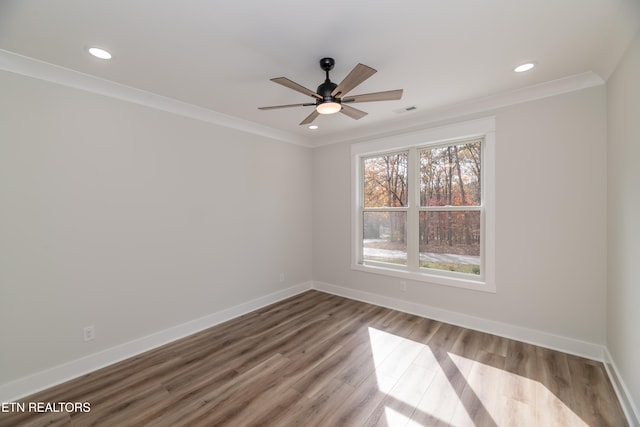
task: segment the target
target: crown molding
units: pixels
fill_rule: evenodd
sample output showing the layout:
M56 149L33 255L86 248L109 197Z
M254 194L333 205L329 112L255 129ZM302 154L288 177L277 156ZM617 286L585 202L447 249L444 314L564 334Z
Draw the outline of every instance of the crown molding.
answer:
M9 72L69 87L148 107L205 122L284 142L307 147L311 146L310 141L292 133L282 131L234 117L168 97L131 87L98 77L0 49L0 70Z
M480 113L489 113L501 108L567 93L605 84L604 80L596 73L589 71L551 81L493 95L434 109L422 114L413 116L409 119L389 121L361 130L325 136L321 139L313 139L313 146L316 147L338 143L356 143L424 130L431 127L435 124L449 120Z
M343 132L311 138L306 138L292 133L279 130L154 93L135 88L8 51L0 49L0 70L6 71L101 95L145 106L190 118L284 142L307 147L318 147L331 144L360 142L423 130L444 121L474 114L494 111L499 108L562 94L604 84L606 82L597 74L590 71L535 85L506 92L433 109L422 114L413 116L409 119L389 121L350 132Z

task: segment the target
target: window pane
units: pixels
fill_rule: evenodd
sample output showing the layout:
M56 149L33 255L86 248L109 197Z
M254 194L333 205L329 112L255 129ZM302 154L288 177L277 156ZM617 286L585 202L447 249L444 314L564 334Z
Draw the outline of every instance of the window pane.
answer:
M420 215L419 232L420 267L433 269L446 270L479 275L480 271L480 211L446 212L422 211Z
M364 207L401 207L407 205L407 174L408 152L366 158L363 160L364 196Z
M481 168L481 141L476 141L449 146L430 148L420 150L420 206L479 206L481 202L481 190L480 186Z
M406 226L406 220L407 216L406 212L363 212L363 260L368 261L375 261L406 265L407 261Z

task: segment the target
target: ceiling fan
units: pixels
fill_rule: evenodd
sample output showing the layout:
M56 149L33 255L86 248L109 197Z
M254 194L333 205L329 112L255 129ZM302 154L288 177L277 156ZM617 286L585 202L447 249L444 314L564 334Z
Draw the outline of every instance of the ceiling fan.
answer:
M305 106L315 106L314 111L299 124L304 125L312 123L319 114L333 114L339 112L357 120L363 117L368 113L344 104L364 102L399 100L403 94L403 89L349 96L345 95L378 71L363 64L357 64L341 83L337 84L330 81L328 72L334 68L335 62L333 58L322 58L319 64L326 74L326 80L318 87L316 93L284 77L272 78L271 81L279 84L314 98L316 102L263 107L258 108L264 110Z

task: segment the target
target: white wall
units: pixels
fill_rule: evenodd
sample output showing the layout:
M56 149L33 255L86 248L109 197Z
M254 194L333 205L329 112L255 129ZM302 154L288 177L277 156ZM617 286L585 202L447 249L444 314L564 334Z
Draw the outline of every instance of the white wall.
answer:
M408 282L407 292L400 291L399 279L350 270L350 190L349 144L344 143L314 149L313 234L314 280L361 292L365 292L493 321L598 345L605 345L606 272L606 99L603 85L508 107L492 112L496 117L496 294L486 293L419 282Z
M640 207L636 196L640 180L634 160L638 158L638 37L606 87L601 86L490 111L496 116L496 249L497 293L493 294L409 281L407 292L400 292L397 279L350 270L350 145L345 143L309 149L0 71L0 337L0 384L5 383L230 307L305 281L314 280L600 345L607 345L636 401L640 395L640 382L636 361L640 348L636 326L640 320L632 304L640 299L633 269ZM96 324L97 340L82 343L82 326ZM607 100L610 144L607 150ZM279 272L285 272L285 283L279 283ZM607 278L607 230L609 273Z
M639 268L640 244L640 83L640 34L639 32L607 84L608 104L608 135L609 141L607 155L608 185L608 266L607 345L612 358L632 400L636 403L636 417L640 417L639 407L640 399L640 311L638 307L640 300L640 272Z
M311 279L311 150L85 92L0 71L0 313L0 384L148 335ZM82 327L92 324L96 327L97 339L85 343L82 339ZM279 282L280 272L285 272L285 283Z

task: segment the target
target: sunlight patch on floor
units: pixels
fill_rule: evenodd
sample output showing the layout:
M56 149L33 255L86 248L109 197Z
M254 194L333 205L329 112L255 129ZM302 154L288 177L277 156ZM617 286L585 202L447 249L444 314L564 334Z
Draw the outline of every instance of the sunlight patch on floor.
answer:
M583 427L588 426L569 406L538 381L497 368L493 366L452 353L448 353L449 357L461 372L466 372L464 376L468 390L473 393L488 412L496 419L511 418L516 413L519 420L526 419L537 420L537 425L555 425ZM465 422L457 423L453 422L452 425L469 425Z
M387 406L385 409L385 413L386 423L387 427L407 426L411 422L411 418Z
M369 336L378 389L388 396L385 408L386 423L387 427L427 425L443 421L453 426L465 426L474 425L480 421L482 425L494 426L503 425L521 425L523 420L528 420L533 425L558 425L583 427L588 425L562 401L540 382L508 372L494 365L500 365L499 356L486 353L474 360L451 352L444 353L436 357L429 346L383 331L369 327ZM491 364L480 362L487 359ZM491 363L492 356L498 360Z

